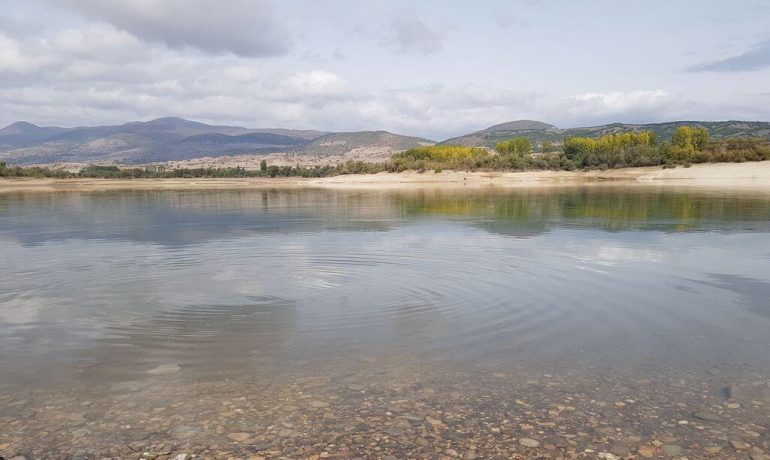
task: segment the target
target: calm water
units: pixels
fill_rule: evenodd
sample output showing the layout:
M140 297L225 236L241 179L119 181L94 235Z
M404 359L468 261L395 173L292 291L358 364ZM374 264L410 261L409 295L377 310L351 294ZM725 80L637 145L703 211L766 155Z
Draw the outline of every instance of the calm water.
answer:
M139 191L0 195L0 394L6 423L19 423L6 448L22 452L71 452L115 444L99 432L103 419L91 409L72 427L45 418L43 406L101 402L111 407L130 384L135 406L120 408L127 417L155 392L175 386L178 392L162 394L169 407L195 394L254 397L253 382L298 382L321 375L327 383L313 388L329 400L345 401L347 396L327 394L329 382L355 380L363 388L389 378L403 386L437 380L455 387L433 392L448 397L474 374L473 392L494 396L496 405L526 396L537 401L538 392L521 386L522 396L498 391L495 381L511 379L508 385L561 376L564 393L612 379L613 388L666 375L666 382L691 378L717 405L735 400L738 389L748 385L755 391L740 404L747 410L754 400L759 415L770 403L770 302L770 198L767 194L611 188L554 190L377 192L299 191ZM761 416L746 411L736 428L753 426L749 445L768 447ZM207 429L205 415L189 415L186 426L199 436L212 430L223 436L232 428ZM682 402L675 392L655 395L659 404ZM178 439L171 424L151 441ZM61 434L44 442L29 440L41 431ZM91 432L86 438L72 434L80 428ZM244 382L241 386L216 387L224 382ZM636 389L636 400L653 396ZM688 448L686 433L676 442ZM726 426L723 444L732 438Z

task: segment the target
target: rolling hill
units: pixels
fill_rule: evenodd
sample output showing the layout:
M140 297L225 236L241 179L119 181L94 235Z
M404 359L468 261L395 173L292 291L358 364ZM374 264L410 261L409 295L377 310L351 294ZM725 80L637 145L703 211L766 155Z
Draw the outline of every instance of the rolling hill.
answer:
M21 147L32 144L46 138L52 137L66 130L65 128L51 127L42 127L26 122L21 121L12 124L0 130L0 151L10 149Z
M271 129L253 129L231 126L218 126L172 117L166 117L144 122L131 122L120 125L70 128L42 127L26 122L16 122L0 130L0 160L13 164L89 163L108 164L139 164L169 162L182 162L199 159L223 158L235 161L247 157L252 163L262 158L285 163L331 164L346 160L383 161L395 153L417 146L434 144L432 140L400 135L384 131L328 132L309 130ZM548 141L559 144L568 136L596 137L617 132L647 130L655 131L662 140L670 138L675 128L684 125L705 126L713 137L748 136L770 137L770 122L727 121L713 122L683 121L649 124L626 124L616 123L590 127L563 129L540 121L519 120L495 125L485 129L441 142L446 145L478 146L493 147L498 141L517 136L527 137L535 145Z
M374 132L330 133L312 130L268 129L252 129L228 126L215 126L173 117L165 117L146 122L131 122L122 125L72 128L40 127L24 122L18 122L0 130L0 159L12 164L79 163L95 163L138 164L209 157L248 155L289 154L294 157L309 155L320 157L344 155L348 152L373 152L390 154L432 141L380 131Z
M663 123L645 124L627 124L615 123L591 127L561 129L546 123L528 120L519 120L500 124L462 136L445 140L440 144L467 146L483 146L493 148L497 142L517 136L527 137L534 145L547 141L559 144L564 138L573 136L596 137L619 132L648 130L656 133L660 139L670 139L676 127L684 125L702 126L708 129L711 136L718 138L741 136L770 137L770 122L726 121L711 122L693 121L679 121Z

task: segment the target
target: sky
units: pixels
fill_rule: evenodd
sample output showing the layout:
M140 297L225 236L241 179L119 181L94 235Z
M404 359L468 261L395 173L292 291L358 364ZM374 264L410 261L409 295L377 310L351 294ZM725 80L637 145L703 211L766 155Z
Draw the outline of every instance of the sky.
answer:
M381 129L440 140L511 120L535 119L565 128L615 122L639 123L678 120L770 120L770 2L764 0L698 1L628 0L492 0L478 1L440 0L0 0L0 126L21 120L41 125L74 126L117 124L172 115L214 124L342 131Z

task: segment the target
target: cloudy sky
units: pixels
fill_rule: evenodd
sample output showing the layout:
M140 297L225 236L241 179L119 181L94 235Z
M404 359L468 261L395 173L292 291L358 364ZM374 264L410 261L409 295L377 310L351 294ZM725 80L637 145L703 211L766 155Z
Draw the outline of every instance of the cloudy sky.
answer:
M613 122L649 122L682 119L720 120L725 119L770 120L770 2L763 0L624 1L490 0L481 1L433 0L0 0L0 126L22 119L38 124L68 126L110 124L176 115L209 123L333 130L382 129L439 139L515 119L536 119L567 127Z

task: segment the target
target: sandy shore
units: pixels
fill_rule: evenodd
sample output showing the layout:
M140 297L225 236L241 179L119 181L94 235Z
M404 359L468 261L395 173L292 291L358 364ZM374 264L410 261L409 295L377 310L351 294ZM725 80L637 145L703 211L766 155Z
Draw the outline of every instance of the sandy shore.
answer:
M488 172L465 172L447 171L439 173L425 172L384 173L364 175L349 175L321 178L261 178L137 179L130 180L110 179L29 179L24 178L0 179L0 193L43 191L66 191L154 189L224 189L265 188L298 188L379 189L405 189L439 187L529 187L610 184L657 186L693 186L698 187L770 189L770 161L760 162L711 164L697 165L687 168L664 169L659 167L630 168L602 171L572 171Z

